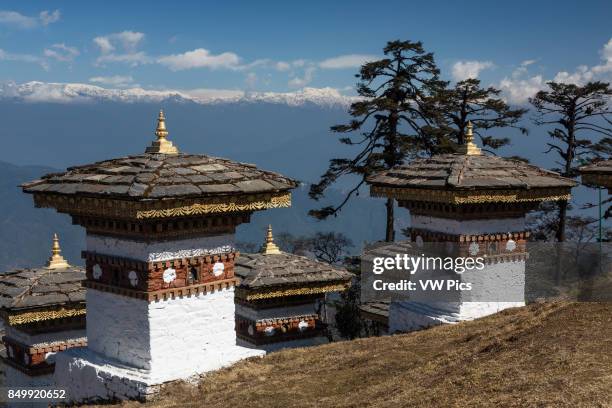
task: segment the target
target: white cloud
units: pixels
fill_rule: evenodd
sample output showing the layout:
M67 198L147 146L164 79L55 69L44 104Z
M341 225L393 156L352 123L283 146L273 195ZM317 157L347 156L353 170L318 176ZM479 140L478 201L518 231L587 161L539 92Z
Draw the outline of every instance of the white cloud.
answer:
M565 71L558 72L553 79L553 81L563 83L572 83L581 85L587 82L592 80L594 78L594 74L592 70L588 66L584 65L579 65L574 73L569 73Z
M457 61L452 67L452 76L455 81L459 81L464 80L470 78L477 78L482 70L488 69L493 67L495 65L489 61Z
M97 37L93 39L93 41L100 49L101 53L106 54L107 54L115 50L115 48L111 43L110 39L107 37L103 36L101 37Z
M584 65L578 66L575 72L571 73L564 71L558 72L553 81L565 83L574 83L579 85L583 85L588 82L597 80L612 81L612 38L610 38L600 51L602 63L591 67Z
M93 77L89 79L90 82L95 83L112 86L121 88L133 85L133 80L132 76L126 76L117 75L113 76L106 76L108 77L101 76Z
M292 66L288 63L283 61L280 61L275 64L276 71L277 70L282 72L284 71L288 71L291 67Z
M63 43L58 44L54 44L49 48L45 49L43 53L45 57L54 59L61 62L73 62L74 58L80 54L77 48L68 46Z
M102 65L106 63L125 63L131 66L135 66L150 63L154 60L144 52L140 51L140 52L121 54L110 53L101 55L96 61L97 65Z
M48 69L48 65L46 61L42 58L38 56L29 54L16 54L7 52L0 48L0 61L9 61L20 62L33 63L38 64L46 70Z
M521 78L505 78L500 82L499 87L503 92L504 97L511 103L518 104L523 104L527 102L529 98L545 87L545 81L541 75L537 75L530 78L523 79Z
M184 70L197 68L226 69L239 69L240 58L234 53L230 52L226 52L216 55L211 54L207 49L200 48L180 54L159 57L157 61L161 64L166 66L170 69L174 71Z
M288 85L291 88L303 88L312 81L316 69L313 65L305 69L303 77L299 77L295 76L289 80Z
M121 46L125 52L130 53L134 52L145 37L144 33L126 30L126 31L109 34L104 36L100 36L93 39L94 43L100 48L101 53L105 54L114 51L119 46Z
M0 10L0 24L10 25L19 28L25 28L23 29L34 28L40 26L46 26L59 20L61 15L58 9L51 12L47 11L47 10L40 12L38 17L26 16L16 11Z
M327 59L320 62L319 67L323 69L336 69L357 68L361 67L364 63L368 61L372 61L377 59L377 57L372 55L356 54L349 54Z
M530 59L532 60L526 60L521 62L519 66L512 72L512 76L513 78L517 78L527 73L528 69L528 67L538 61L534 59Z
M141 44L145 37L144 33L126 30L124 31L96 37L93 40L94 43L100 50L101 55L96 59L96 64L101 65L105 63L126 63L132 66L152 62L152 60L144 51L137 51L139 45ZM117 54L116 51L119 49L123 50Z
M40 23L44 26L46 26L52 23L59 21L61 15L59 11L60 10L55 10L52 12L45 10L39 13L39 17Z

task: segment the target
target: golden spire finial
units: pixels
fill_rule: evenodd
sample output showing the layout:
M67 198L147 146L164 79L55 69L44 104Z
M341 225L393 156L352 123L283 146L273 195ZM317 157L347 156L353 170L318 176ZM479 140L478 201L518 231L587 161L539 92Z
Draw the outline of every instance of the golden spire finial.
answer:
M262 245L261 253L265 255L276 254L280 254L281 252L277 245L274 243L272 230L272 226L270 224L267 229L266 240L263 246Z
M160 110L158 117L158 122L157 127L155 133L157 140L152 143L151 146L147 147L145 153L154 153L173 154L177 154L179 153L178 149L174 146L172 142L167 139L168 133L165 122L165 117L163 111L164 110Z
M57 234L54 234L53 241L52 250L52 254L47 263L46 268L49 269L65 269L70 267L67 261L61 255L61 250Z
M459 146L458 152L462 154L469 155L481 155L481 149L474 143L473 126L471 122L472 121L468 121L467 126L465 137L465 141L463 145Z

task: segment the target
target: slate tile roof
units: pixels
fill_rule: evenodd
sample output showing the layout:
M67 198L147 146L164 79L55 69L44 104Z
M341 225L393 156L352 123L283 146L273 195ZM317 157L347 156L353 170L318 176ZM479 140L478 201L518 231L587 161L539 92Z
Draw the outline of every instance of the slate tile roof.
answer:
M386 187L433 189L442 190L509 189L555 188L564 187L571 188L577 184L572 180L562 177L557 173L550 171L516 160L486 155L445 154L426 158L417 159L408 164L399 166L368 177L367 181L372 185Z
M343 282L349 282L354 275L344 269L310 259L306 257L286 253L278 254L241 254L235 265L235 273L241 280L240 287L250 289L262 289L268 287L289 286L301 284Z
M381 320L387 321L389 316L390 302L386 301L381 301L377 302L367 302L360 305L359 308L362 312L372 317L377 317Z
M40 179L21 185L26 193L47 193L115 198L134 200L152 200L166 198L194 198L224 195L234 195L283 192L297 187L296 181L276 173L258 169L255 165L202 155L180 154L145 154L114 159L81 166L69 167L66 172L48 174Z
M594 174L601 174L612 175L612 160L603 160L592 164L580 167L580 172L583 174L591 173Z
M87 278L84 269L76 267L71 267L66 269L50 270L45 268L33 269L21 269L3 273L0 278L0 308L9 311L17 311L29 309L37 309L52 306L85 303L85 297L86 289L81 286L81 281Z

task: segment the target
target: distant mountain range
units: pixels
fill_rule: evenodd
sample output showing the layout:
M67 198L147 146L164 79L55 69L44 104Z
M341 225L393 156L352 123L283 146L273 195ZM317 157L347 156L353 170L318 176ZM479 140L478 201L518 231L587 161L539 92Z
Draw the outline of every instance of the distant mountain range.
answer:
M343 95L337 90L333 88L305 88L299 91L286 93L270 92L252 92L225 90L148 90L141 88L117 89L109 89L89 84L73 83L48 83L35 81L20 84L9 82L0 84L0 99L15 101L38 102L66 102L105 101L133 103L138 102L150 103L171 102L192 102L200 104L240 103L258 103L262 102L292 106L302 106L306 104L312 104L324 107L346 107L357 98Z

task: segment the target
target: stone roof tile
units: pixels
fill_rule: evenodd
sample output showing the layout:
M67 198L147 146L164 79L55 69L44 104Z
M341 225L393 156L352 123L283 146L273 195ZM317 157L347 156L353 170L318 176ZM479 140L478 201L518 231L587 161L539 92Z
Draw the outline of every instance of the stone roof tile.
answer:
M241 280L240 287L251 289L262 289L267 287L290 286L301 284L319 283L346 282L350 281L353 275L345 269L314 260L301 256L281 252L280 254L242 254L236 261L235 273Z
M82 268L72 267L67 269L51 270L44 268L15 270L4 273L0 282L0 308L10 311L16 311L24 309L41 308L85 302L85 288L81 286L81 281L87 278Z
M418 188L443 190L504 189L557 188L570 188L576 185L575 181L562 177L556 173L519 161L493 156L483 155L444 154L427 158L417 159L405 165L401 165L389 170L378 173L367 178L368 183L377 186L403 188Z
M141 200L169 198L196 198L230 194L235 195L261 193L275 193L287 191L298 186L296 181L276 173L258 169L252 164L235 162L230 160L202 155L192 155L181 153L175 155L157 154L148 154L124 157L95 163L67 168L66 172L49 174L40 179L24 184L23 188L26 193L98 196Z

